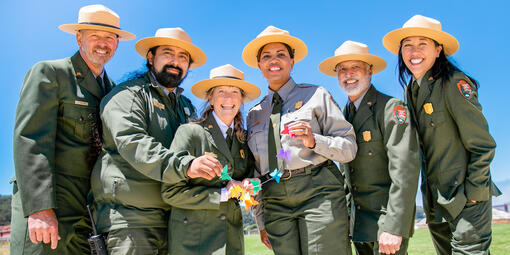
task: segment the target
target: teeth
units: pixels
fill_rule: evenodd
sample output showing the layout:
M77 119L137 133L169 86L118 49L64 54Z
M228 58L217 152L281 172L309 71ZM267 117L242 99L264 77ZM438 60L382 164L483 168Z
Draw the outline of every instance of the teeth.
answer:
M349 79L351 80L347 80L346 83L348 84L352 84L358 81L354 79Z
M102 50L96 50L97 53L102 54L106 54L106 51Z
M419 59L412 59L409 61L413 64L418 64L422 62L424 60L421 58Z
M279 71L280 69L280 67L272 67L271 66L270 71Z
M222 105L222 108L229 108L233 109L234 107L234 105Z

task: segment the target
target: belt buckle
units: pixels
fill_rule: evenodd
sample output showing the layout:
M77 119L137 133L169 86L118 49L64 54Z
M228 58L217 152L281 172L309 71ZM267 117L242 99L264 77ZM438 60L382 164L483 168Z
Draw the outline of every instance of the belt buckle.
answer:
M282 180L289 180L292 176L292 170L286 170L289 172L289 176L285 178L282 178Z

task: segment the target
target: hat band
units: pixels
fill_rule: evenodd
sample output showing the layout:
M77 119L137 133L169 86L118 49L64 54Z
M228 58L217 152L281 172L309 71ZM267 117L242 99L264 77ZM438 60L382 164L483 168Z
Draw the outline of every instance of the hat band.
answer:
M237 77L231 76L216 76L212 79L223 78L227 78L241 80L243 79Z
M94 25L102 26L118 29L120 30L120 27L115 26L101 23L89 22L81 22L78 24Z

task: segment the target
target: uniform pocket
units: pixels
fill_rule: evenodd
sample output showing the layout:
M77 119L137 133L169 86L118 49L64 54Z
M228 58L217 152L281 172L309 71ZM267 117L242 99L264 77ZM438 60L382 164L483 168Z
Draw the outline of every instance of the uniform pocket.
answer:
M97 125L100 120L98 114L96 106L88 106L71 103L64 103L61 107L60 123L63 128L63 130L76 137L82 140L86 141L90 141L91 137L91 132L93 125Z

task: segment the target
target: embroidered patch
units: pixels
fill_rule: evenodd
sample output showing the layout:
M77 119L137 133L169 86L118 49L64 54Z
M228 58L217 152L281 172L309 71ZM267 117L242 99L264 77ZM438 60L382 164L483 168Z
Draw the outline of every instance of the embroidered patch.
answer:
M369 142L371 139L371 133L368 129L366 132L365 130L362 134L363 138L365 142Z
M472 94L472 90L470 85L464 80L460 80L457 84L459 91L466 99L470 99L470 98Z
M162 110L166 109L165 108L165 106L161 103L155 100L154 101L154 106Z
M88 106L88 102L76 100L75 101L74 103L77 105Z
M188 107L184 107L183 109L186 115L189 116L190 116L191 113L189 108Z
M406 110L402 107L404 106L395 106L393 110L394 114L394 115L396 119L399 123L399 124L403 124L406 120L407 115Z
M240 149L240 155L243 160L245 158L245 154L243 149Z
M433 113L434 109L433 111L433 107L431 103L425 103L423 107L426 113L427 114L429 115Z
M210 129L214 127L211 125L208 126L209 130Z
M303 104L303 101L298 101L295 105L295 109L297 110L301 108Z

